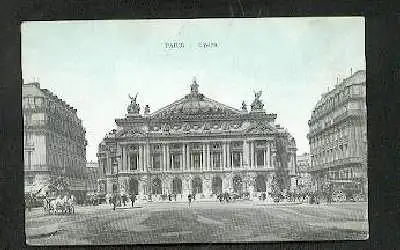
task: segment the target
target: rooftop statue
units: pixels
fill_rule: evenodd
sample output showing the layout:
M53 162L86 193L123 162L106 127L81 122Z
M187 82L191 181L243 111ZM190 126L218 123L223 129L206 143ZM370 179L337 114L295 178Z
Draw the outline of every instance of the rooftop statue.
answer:
M139 114L140 108L139 104L136 103L138 93L136 93L136 95L133 99L130 95L130 94L128 95L131 100L130 106L129 104L127 111L128 111L128 114Z
M193 77L191 87L191 93L198 93L198 86L196 77Z
M243 101L242 104L242 111L246 111L247 113L247 105L245 101Z
M264 105L260 99L261 95L262 95L262 91L260 90L261 91L254 92L255 96L255 98L251 105L251 111L262 111L264 106Z
M146 105L145 108L144 112L145 114L149 114L150 113L150 109L149 105Z

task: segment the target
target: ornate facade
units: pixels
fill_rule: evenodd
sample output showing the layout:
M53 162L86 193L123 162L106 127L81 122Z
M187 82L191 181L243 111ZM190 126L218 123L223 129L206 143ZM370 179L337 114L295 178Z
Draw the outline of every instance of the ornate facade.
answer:
M29 83L22 86L22 107L24 119L24 141L25 191L30 192L47 185L51 177L63 176L69 179L72 191L78 199L84 197L86 187L85 180L86 148L85 129L83 128L81 120L77 117L77 110L70 106L46 89L41 89L39 83Z
M198 91L198 84L194 78L189 94L167 106L151 113L148 104L144 110L144 114L140 114L139 105L133 97L125 118L115 120L118 127L108 134L99 145L98 154L100 173L100 188L109 194L116 193L136 193L139 199L160 199L161 195L176 194L178 199L186 198L189 193L195 193L199 199L208 199L222 192L226 192L242 194L247 192L252 199L264 192L268 193L271 189L271 182L276 174L278 168L282 166L283 170L288 176L294 173L295 163L295 144L294 140L285 129L274 125L276 114L266 114L260 99L261 92L255 93L255 99L251 106L251 110L247 112L247 105L243 102L241 109L230 107L208 98ZM287 158L285 164L281 164L276 155L275 138L279 135L284 136L288 142L285 151Z
M311 164L310 172L312 179L312 183L315 191L320 190L325 184L333 184L337 189L350 188L352 186L360 192L365 194L367 191L367 134L366 125L367 121L366 116L366 71L359 71L345 79L332 90L324 94L315 107L308 123L309 127L309 131L308 138L310 146Z
M311 184L310 181L311 181L309 172L311 165L310 158L310 154L308 153L304 153L296 156L296 177L294 180L295 182L293 186L300 186L307 187Z

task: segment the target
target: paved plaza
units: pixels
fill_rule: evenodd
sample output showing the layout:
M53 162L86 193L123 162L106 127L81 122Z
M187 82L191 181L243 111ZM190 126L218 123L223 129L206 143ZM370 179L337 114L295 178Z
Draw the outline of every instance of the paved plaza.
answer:
M134 207L118 208L114 211L108 204L92 207L76 207L74 215L47 215L40 207L26 213L26 226L27 244L31 245L98 244L137 244L235 242L327 240L337 240L366 239L368 235L367 203L339 203L312 205L308 204L296 204L249 202L220 203L216 202L193 202L190 208L187 203L177 202L155 202L151 203L138 203Z

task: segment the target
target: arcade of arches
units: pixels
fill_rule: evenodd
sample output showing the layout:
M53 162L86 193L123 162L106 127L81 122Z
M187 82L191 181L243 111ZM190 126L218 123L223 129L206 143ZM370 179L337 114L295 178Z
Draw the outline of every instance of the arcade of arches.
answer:
M126 180L122 185L122 189L125 193L139 195L143 192L154 195L171 194L183 195L181 196L184 197L188 194L197 194L211 197L224 192L242 194L247 192L257 194L270 191L269 186L273 175L264 172L262 173L230 174L218 174L192 175L178 175L174 177L157 176L151 179L140 179L133 177ZM114 182L112 186L115 193L117 190L117 186Z

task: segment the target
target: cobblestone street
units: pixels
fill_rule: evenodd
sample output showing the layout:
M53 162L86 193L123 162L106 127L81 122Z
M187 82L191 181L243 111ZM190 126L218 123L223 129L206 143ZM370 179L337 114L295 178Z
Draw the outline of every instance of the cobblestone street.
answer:
M27 245L98 244L143 244L176 243L238 242L255 241L282 241L366 239L368 235L367 203L339 203L314 205L304 204L274 204L243 202L228 203L206 202L194 202L190 208L187 203L163 203L156 202L139 204L134 207L118 208L115 212L109 205L103 204L96 207L76 207L74 215L46 215L40 207L26 213L26 225Z

